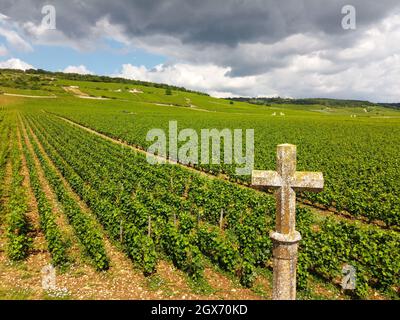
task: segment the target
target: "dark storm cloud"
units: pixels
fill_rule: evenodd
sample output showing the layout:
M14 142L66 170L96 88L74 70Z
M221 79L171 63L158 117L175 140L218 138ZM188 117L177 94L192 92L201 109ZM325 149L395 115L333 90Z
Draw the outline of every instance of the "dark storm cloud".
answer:
M273 43L295 33L312 33L321 32L332 35L344 32L341 26L341 8L349 3L357 8L358 27L363 28L387 15L393 8L399 4L399 0L336 0L332 1L320 0L219 0L125 0L111 1L107 0L65 1L2 0L0 4L0 12L20 21L41 21L41 7L45 4L54 4L57 10L58 26L67 36L82 38L89 36L88 31L100 18L107 16L112 23L123 26L127 35L131 37L143 37L153 35L167 35L175 37L188 44L223 45L235 46L239 43L256 42Z

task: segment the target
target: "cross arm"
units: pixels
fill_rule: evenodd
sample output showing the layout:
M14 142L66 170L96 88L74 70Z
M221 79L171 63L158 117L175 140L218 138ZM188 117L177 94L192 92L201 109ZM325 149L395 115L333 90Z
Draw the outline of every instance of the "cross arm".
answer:
M253 186L272 188L278 188L282 186L282 180L278 172L274 171L260 171L256 170L252 172L252 182L251 182Z
M291 185L292 188L297 191L304 191L319 192L323 190L324 186L324 181L323 174L319 172L296 172L293 178Z

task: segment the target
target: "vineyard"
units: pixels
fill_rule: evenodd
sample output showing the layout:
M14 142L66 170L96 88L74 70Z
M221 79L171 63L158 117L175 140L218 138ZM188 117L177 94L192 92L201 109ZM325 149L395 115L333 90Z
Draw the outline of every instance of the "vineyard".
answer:
M312 292L317 280L338 290L343 265L350 264L357 269L357 286L355 292L346 294L341 298L369 298L375 294L398 299L400 272L400 183L400 142L400 122L398 112L377 107L370 114L356 108L324 114L314 106L277 106L269 109L240 102L233 103L190 92L174 91L172 95L165 95L165 89L130 84L127 89L116 83L81 82L57 79L53 87L42 87L43 92L59 96L54 99L0 98L0 172L1 250L8 261L18 264L31 258L37 232L43 235L43 248L49 255L49 261L61 272L68 273L77 257L73 249L81 251L85 262L99 274L111 272L116 266L113 250L121 252L132 264L132 272L138 272L146 279L155 279L164 260L188 278L186 282L205 287L212 269L252 293L256 292L261 278L269 282L265 275L271 272L272 244L268 234L275 226L275 199L268 193L248 188L249 178L235 176L233 166L222 164L205 166L193 165L189 168L174 164L150 165L141 150L147 148L146 133L150 128L167 128L169 120L177 120L181 128L255 128L256 169L271 169L275 167L275 145L284 142L297 144L299 149L299 169L323 171L327 181L326 190L320 194L303 193L297 211L297 228L302 235L298 264L298 285L303 294ZM90 96L104 97L99 101L76 98L62 88L75 85ZM271 113L284 107L285 116L272 118ZM37 209L37 222L32 216L31 201ZM354 121L346 112L360 114Z
M400 193L398 181L400 178L398 157L400 129L396 111L379 107L355 107L332 109L316 105L302 107L279 104L273 107L255 106L239 102L232 104L225 100L219 100L191 93L177 91L171 96L165 95L162 89L139 86L126 87L113 83L96 83L59 80L50 93L64 96L56 105L51 99L30 102L30 104L83 125L111 137L146 150L152 142L145 141L148 130L155 128L168 129L169 120L176 120L180 129L193 128L199 133L202 128L215 128L221 130L225 128L253 128L255 132L255 168L262 169L274 167L276 145L285 142L299 145L299 170L322 170L326 178L326 187L324 192L319 194L303 194L302 199L319 207L350 215L368 222L377 222L391 228L398 228L400 221L400 199L396 195ZM235 166L223 164L219 165L194 165L199 169L215 174L226 174L231 181L249 184L249 176L235 176ZM66 96L66 91L56 92L56 86L66 87L77 86L90 97L101 97L109 100L101 101L87 101ZM278 116L284 110L285 117ZM140 93L130 93L133 89ZM350 115L358 115L352 119Z

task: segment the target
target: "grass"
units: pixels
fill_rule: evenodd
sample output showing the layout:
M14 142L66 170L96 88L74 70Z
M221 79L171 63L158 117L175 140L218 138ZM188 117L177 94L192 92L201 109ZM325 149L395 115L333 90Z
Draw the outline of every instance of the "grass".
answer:
M213 294L217 292L208 282L205 278L201 278L195 280L189 277L187 277L187 281L193 293L203 295L209 295Z
M57 289L59 290L44 291L42 299L45 300L72 300L72 296L71 295L68 291L64 290L61 290Z
M32 297L32 291L28 289L7 288L6 288L0 288L0 300L30 300Z
M309 281L307 289L298 290L297 295L299 300L335 300L337 299L346 300L350 299L350 295L343 293L338 287L331 283L325 281L316 276L312 276Z
M168 282L157 274L155 274L146 278L146 284L149 289L153 291L157 291L166 286Z

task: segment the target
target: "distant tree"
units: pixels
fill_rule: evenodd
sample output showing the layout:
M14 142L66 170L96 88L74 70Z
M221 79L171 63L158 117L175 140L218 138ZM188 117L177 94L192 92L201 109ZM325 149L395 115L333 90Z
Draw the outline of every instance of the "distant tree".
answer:
M232 101L230 101L230 104L233 105L235 103Z
M167 88L165 92L165 95L172 95L172 90L169 88Z

